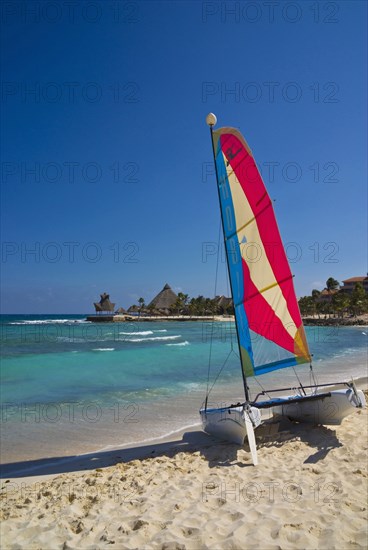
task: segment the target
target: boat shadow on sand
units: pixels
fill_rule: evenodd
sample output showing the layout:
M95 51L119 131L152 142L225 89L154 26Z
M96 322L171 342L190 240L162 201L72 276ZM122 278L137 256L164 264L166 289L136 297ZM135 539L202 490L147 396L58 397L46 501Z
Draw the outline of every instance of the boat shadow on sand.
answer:
M301 442L306 444L310 448L316 450L304 460L305 464L309 463L314 464L324 459L331 450L343 446L337 437L335 430L323 426L306 423L297 423L284 419L277 421L267 421L263 424L255 431L257 448L259 452L259 457L260 465L262 462L262 448L280 448L291 442ZM201 454L207 459L210 467L223 466L232 466L235 464L241 467L253 466L251 458L249 445L246 439L242 447L224 442L219 443L218 441L208 446L203 446L200 450ZM243 456L240 460L238 456L239 448L249 453L249 461L245 462Z
M332 449L342 447L342 443L339 440L334 429L329 428L325 426L308 423L295 422L281 417L279 421L265 422L256 433L257 441L257 448L261 449L265 447L281 447L288 442L300 442L304 443L309 447L317 450L305 459L303 463L316 463L321 460L323 460ZM247 448L247 442L244 447Z
M99 468L105 468L123 462L128 462L133 460L154 458L162 456L171 457L183 452L199 452L208 462L209 467L227 467L235 465L242 467L253 466L249 453L249 460L244 461L244 457L238 458L239 449L249 452L249 447L246 440L243 447L219 440L201 431L190 431L183 434L182 439L160 443L153 443L143 446L124 448L81 455L45 458L2 464L0 478L4 479L58 474L92 470ZM323 459L333 449L342 446L334 430L321 426L317 426L310 424L294 423L284 419L280 421L266 422L256 430L256 439L257 447L260 452L260 463L262 459L262 448L281 447L290 442L302 442L316 451L305 459L303 463L315 463Z

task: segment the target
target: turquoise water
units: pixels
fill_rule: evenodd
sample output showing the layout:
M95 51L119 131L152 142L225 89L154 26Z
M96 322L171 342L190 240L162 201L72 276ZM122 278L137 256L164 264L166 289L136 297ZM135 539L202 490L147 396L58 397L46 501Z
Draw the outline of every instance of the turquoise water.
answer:
M88 323L83 315L3 316L1 320L2 361L1 366L2 437L2 462L45 456L59 456L141 441L162 436L198 422L198 412L205 395L207 383L211 331L213 331L211 385L224 361L229 358L211 395L214 403L242 399L242 382L237 355L231 352L231 346L237 351L233 323L172 322ZM366 376L367 329L363 327L335 328L307 327L307 335L314 358L315 371L320 383ZM252 395L259 391L259 383L268 386L295 384L295 375L292 369L285 369L250 380ZM304 383L309 382L309 367L303 366L297 369Z

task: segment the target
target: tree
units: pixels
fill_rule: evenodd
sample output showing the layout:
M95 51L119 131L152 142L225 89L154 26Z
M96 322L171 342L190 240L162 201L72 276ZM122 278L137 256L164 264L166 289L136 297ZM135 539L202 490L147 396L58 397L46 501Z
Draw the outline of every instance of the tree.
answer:
M139 317L141 314L141 312L145 305L145 301L144 298L140 297L138 300L139 306L140 304Z
M367 309L367 302L368 302L366 293L362 284L358 282L356 283L352 293L350 297L350 305L355 316L361 313Z
M343 292L337 292L332 298L332 304L334 312L338 314L338 316L343 318L344 314L344 311L348 308L349 304L349 297Z
M177 299L173 305L173 310L176 310L177 314L181 314L180 313L184 305L184 294L182 293L178 293Z
M315 311L315 304L313 298L310 296L304 296L299 299L299 307L302 315L305 316L313 314Z
M317 290L318 289L314 289L312 290L312 294L311 296L313 304L310 304L310 306L313 311L310 312L314 315L318 312L319 315L321 308L321 304L320 299L321 291Z
M206 299L201 295L196 298L192 298L189 305L189 310L191 315L203 315L205 309Z
M211 298L206 298L205 300L204 309L204 313L208 315L208 314L213 315L216 309L216 305L214 301L215 300L209 299Z
M328 291L334 290L338 288L339 286L339 282L335 279L331 277L326 281L326 287Z

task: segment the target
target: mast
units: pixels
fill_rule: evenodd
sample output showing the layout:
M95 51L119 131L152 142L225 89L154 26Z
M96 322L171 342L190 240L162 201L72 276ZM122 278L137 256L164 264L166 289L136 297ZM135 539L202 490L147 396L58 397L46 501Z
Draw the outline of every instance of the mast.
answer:
M233 300L234 312L234 317L235 321L236 331L241 369L242 374L245 397L246 402L249 402L249 394L246 377L244 371L242 356L240 345L239 332L239 328L235 311L235 305L233 297L233 290L230 269L228 259L228 253L226 243L226 237L224 227L224 221L223 212L220 194L219 179L217 166L216 159L216 154L213 136L213 126L216 124L217 120L216 116L212 113L209 113L206 118L206 122L210 128L211 141L214 161L217 186L222 226L226 256L226 261L228 272L229 282L230 286L231 296Z

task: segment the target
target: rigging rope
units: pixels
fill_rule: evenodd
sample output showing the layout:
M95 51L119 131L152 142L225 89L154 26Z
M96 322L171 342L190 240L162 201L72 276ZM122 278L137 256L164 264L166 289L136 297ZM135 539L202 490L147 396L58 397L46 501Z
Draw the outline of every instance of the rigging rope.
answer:
M267 391L258 379L257 375L256 377L255 375L254 380L258 385L259 385L265 395L266 394L271 400L272 398L271 394Z
M235 353L233 349L231 349L228 355L218 373L211 387L208 392L207 396L206 397L206 404L207 406L207 401L209 394L212 390L218 379L228 360L231 354L234 353Z
M302 390L304 394L305 396L306 394L306 393L304 389L303 385L293 365L292 368L294 372L299 383L300 387Z
M316 391L317 391L318 385L318 380L315 375L314 372L313 367L311 362L310 365L310 385L312 385L312 380L313 382L313 383L316 387Z
M215 320L212 320L211 328L210 341L209 360L208 364L207 381L206 395L205 404L205 408L207 408L207 403L209 394L212 389L213 385L209 391L209 381L211 368L212 352L213 343L214 325ZM217 290L218 274L219 263L220 249L221 227L221 221L220 219L218 236L217 251L217 258L216 265L215 280L214 293L214 297L216 297Z

